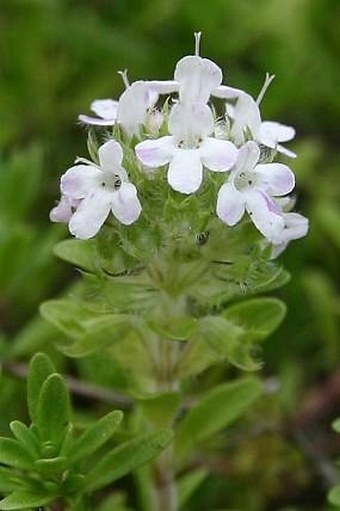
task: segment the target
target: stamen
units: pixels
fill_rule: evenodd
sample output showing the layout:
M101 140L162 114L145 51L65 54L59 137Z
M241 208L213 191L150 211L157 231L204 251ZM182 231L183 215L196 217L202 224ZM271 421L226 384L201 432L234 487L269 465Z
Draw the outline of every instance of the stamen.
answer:
M275 77L275 75L269 75L268 71L266 74L264 83L258 96L256 101L257 105L261 105L260 104L269 86Z
M195 43L195 56L200 56L200 44L202 32L196 32L194 33Z
M118 71L118 74L121 75L122 79L126 89L127 89L131 86L130 85L128 78L128 74L127 76L128 70L126 69L123 71Z

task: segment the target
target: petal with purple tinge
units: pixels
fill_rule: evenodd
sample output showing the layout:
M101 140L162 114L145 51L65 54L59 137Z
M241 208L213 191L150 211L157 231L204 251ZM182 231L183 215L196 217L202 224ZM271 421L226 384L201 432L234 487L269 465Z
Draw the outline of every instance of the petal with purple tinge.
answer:
M225 183L220 189L218 194L216 211L219 218L228 225L232 226L239 222L243 215L245 210L245 205L244 196L241 192L236 189L232 183Z
M60 188L63 195L73 199L82 199L92 191L97 185L102 172L98 168L87 165L77 165L67 170L65 174L61 178Z
M136 187L130 183L123 183L120 189L112 194L111 202L111 206L112 212L119 222L125 225L129 225L137 220L141 212L142 208L139 199L138 199Z
M152 140L147 140L140 143L136 145L135 150L137 156L143 165L153 168L154 167L159 167L164 165L170 161L175 150L175 148L173 144L173 140L171 136L166 136L158 139Z
M273 242L283 231L285 224L284 218L278 207L266 194L259 191L252 190L246 192L246 209L255 225L265 238Z
M289 167L283 164L275 163L263 164L257 165L255 169L257 186L271 195L285 195L289 193L294 189L295 183L295 178L294 174Z
M236 163L235 167L236 173L247 172L252 171L257 163L260 156L260 150L257 144L252 141L250 141L245 144L239 149Z
M185 194L191 194L198 190L202 182L203 176L203 168L200 157L200 153L198 149L176 149L168 169L168 181L171 187L175 190Z
M216 139L209 137L203 143L200 148L201 159L204 166L213 171L221 172L230 170L236 161L238 152L235 146L231 142L223 140Z
M109 171L114 171L121 166L123 158L123 151L120 145L116 140L110 140L98 148L98 156L100 165L104 170Z
M111 205L111 194L105 190L98 189L93 193L92 193L81 202L76 211L71 218L69 224L69 229L72 235L79 239L88 239L94 237L98 232L105 221L110 211Z
M70 219L73 213L73 208L77 207L79 203L79 200L74 200L62 195L62 196L59 202L50 212L49 217L52 222L67 223Z

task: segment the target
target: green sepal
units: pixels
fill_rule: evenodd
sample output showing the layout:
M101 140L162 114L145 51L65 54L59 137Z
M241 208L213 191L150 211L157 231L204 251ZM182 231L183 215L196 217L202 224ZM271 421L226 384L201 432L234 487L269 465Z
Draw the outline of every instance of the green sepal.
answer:
M32 422L35 422L37 418L37 406L41 389L44 382L51 374L55 373L55 368L52 363L48 356L42 353L38 353L30 360L27 382L27 398L29 414Z
M22 488L25 482L17 476L13 471L12 468L8 468L6 467L0 466L0 493L6 494L18 489Z
M232 382L221 384L205 394L188 412L182 421L178 426L176 434L176 449L177 455L181 458L189 451L194 448L196 443L203 440L231 424L244 414L249 407L261 396L263 389L261 382L257 379L253 378L243 378Z
M99 461L95 467L86 475L84 482L84 489L89 492L97 490L113 482L139 467L154 458L169 445L173 437L172 430L161 430L155 432L140 436L122 444L111 451Z
M70 409L69 392L63 379L59 374L55 373L47 378L42 387L40 392L37 410L37 419L36 423L41 439L46 442L50 442L57 447L65 434L65 429L70 420Z
M24 491L15 491L9 496L0 501L0 510L5 511L27 509L35 508L39 508L45 505L54 500L55 496L51 495L47 493Z
M68 463L73 464L86 457L92 454L109 440L116 431L120 424L123 418L123 413L116 409L100 419L91 426L87 428L83 434L74 442L72 450L69 455Z
M23 445L18 441L10 438L0 437L0 463L6 465L25 470L32 468L33 463L34 459Z
M25 448L30 454L33 458L39 456L39 440L34 434L25 424L20 421L15 420L11 422L9 426L13 434L17 439Z

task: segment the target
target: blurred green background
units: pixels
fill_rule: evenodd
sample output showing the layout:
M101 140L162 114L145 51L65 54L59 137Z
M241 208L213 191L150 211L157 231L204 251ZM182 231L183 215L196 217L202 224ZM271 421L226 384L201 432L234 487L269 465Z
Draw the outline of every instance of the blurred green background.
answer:
M52 340L59 335L36 314L40 302L61 292L75 275L53 257L52 250L55 241L67 236L66 228L49 224L48 211L58 197L58 177L73 161L76 155L87 155L84 131L77 123L77 113L87 113L91 99L118 96L124 89L117 71L128 68L130 80L171 78L178 58L193 52L193 31L202 30L202 55L211 58L224 70L224 82L257 96L267 71L277 76L262 104L263 118L291 124L297 128L297 139L291 146L300 156L291 164L297 175L297 209L310 218L311 226L308 237L291 245L280 260L292 274L291 282L277 294L287 302L289 312L280 330L263 346L264 376L274 391L253 415L253 424L221 441L221 458L205 460L212 475L188 506L188 510L197 510L234 508L252 511L326 510L325 495L327 488L339 479L334 462L340 455L340 443L329 425L340 412L340 332L339 328L340 182L339 120L340 116L340 2L335 0L125 0L2 0L0 10L0 347L4 362L0 398L0 430L7 431L9 419L24 417L23 384L17 376L22 373L22 366L36 349L43 349L53 354L59 365L97 383L112 385L109 367L105 378L105 360L95 360L102 365L101 382L91 369L91 360L80 362L76 368L54 350Z

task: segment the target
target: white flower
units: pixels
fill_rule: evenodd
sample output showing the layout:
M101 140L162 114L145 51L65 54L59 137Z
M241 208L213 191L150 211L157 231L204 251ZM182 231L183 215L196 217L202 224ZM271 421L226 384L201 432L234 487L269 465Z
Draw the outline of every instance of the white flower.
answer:
M78 116L79 121L85 124L103 126L111 126L115 124L117 120L117 112L118 102L111 99L100 99L92 101L90 108L98 117L93 117L82 114Z
M78 201L75 211L69 217L65 216L65 220L69 222L69 227L71 234L80 239L89 239L96 235L111 211L118 221L125 225L129 225L138 219L141 211L141 207L135 186L129 182L125 169L121 166L123 158L123 152L121 146L115 140L110 140L101 146L98 151L100 165L98 166L90 162L86 164L78 164L68 169L61 179L61 190L63 203L67 200L71 202ZM61 219L60 215L56 217Z
M295 183L294 175L288 166L279 163L265 164L257 164L260 154L260 150L255 142L249 141L239 151L237 163L231 172L229 180L219 190L217 202L217 214L222 221L231 226L239 222L246 210L255 225L265 238L274 243L279 239L285 228L285 220L284 215L273 198L283 196L289 193L293 190Z
M257 141L270 148L276 149L280 153L293 158L297 157L295 152L289 150L280 144L280 142L286 142L292 140L295 136L295 130L293 127L284 125L276 122L269 121L265 121L261 123L261 124L259 133L257 137Z
M135 148L137 156L144 166L154 168L169 164L167 178L170 185L173 189L185 194L190 194L198 190L202 182L203 176L203 166L212 171L223 172L230 170L237 158L237 150L233 144L227 141L215 139L209 136L214 130L214 121L212 113L209 107L203 104L185 104L178 103L172 108L169 118L169 128L170 136L165 136L155 140L149 140L139 143Z
M241 145L246 142L248 133L254 140L287 156L295 158L296 154L282 146L279 142L286 142L292 140L295 136L295 128L271 121L262 121L259 108L257 102L248 94L240 90L225 86L221 86L213 93L217 96L234 103L226 103L226 112L231 121L230 135L237 145Z
M119 99L117 110L117 121L123 128L129 136L138 135L140 126L145 124L149 113L156 103L158 99L158 93L145 81L136 81L123 92Z
M279 235L273 242L272 252L271 257L273 259L277 257L285 250L290 241L302 238L306 235L308 231L309 225L308 219L302 215L298 213L292 212L287 213L283 213L284 222L285 222L284 228Z

